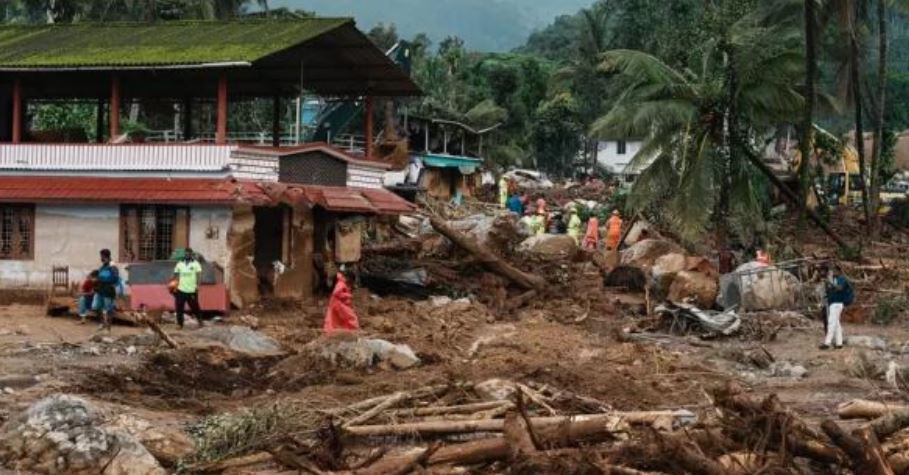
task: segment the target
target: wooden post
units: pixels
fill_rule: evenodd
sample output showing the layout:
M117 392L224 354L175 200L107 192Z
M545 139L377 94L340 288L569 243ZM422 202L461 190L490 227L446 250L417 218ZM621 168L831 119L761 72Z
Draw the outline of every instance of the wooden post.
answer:
M96 124L95 137L96 143L102 143L104 138L104 107L105 103L103 98L99 97L97 101L96 118Z
M368 160L372 158L373 127L373 97L368 95L365 97L365 146L364 144L365 158Z
M222 145L227 143L227 125L228 103L228 97L227 80L226 75L222 73L218 80L217 101L217 113L216 144Z
M22 133L22 114L23 110L22 103L22 93L21 80L17 78L13 81L12 100L12 106L13 110L12 117L12 143L16 144L21 143Z
M118 76L112 76L111 81L111 91L109 117L109 140L114 141L120 134L120 119L121 97L120 82Z
M280 123L280 96L274 94L273 98L272 111L272 146L277 148L281 146L280 139L281 130Z

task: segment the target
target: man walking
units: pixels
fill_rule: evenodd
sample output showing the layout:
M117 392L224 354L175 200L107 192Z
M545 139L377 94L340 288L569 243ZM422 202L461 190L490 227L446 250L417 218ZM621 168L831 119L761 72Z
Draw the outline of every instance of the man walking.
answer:
M198 301L198 286L201 279L202 268L199 262L195 258L192 248L186 248L184 252L183 260L177 263L174 270L174 275L178 282L176 291L174 292L175 300L175 307L177 322L180 329L184 327L184 306L188 303L193 314L201 325L201 313Z
M851 284L842 273L838 267L835 266L828 270L828 276L826 284L827 315L826 336L824 343L819 347L824 350L833 346L837 349L843 348L843 333L841 323L841 316L845 307L851 304L854 300L854 291Z
M120 281L119 272L116 266L113 266L111 260L111 252L108 248L100 250L101 267L97 270L96 285L96 291L94 292L93 309L100 314L102 322L99 330L106 329L110 334L111 330L111 315L114 310L117 291Z

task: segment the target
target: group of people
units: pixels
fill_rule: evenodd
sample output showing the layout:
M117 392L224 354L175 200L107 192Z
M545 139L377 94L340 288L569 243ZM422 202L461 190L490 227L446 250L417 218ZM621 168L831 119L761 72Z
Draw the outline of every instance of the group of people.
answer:
M81 324L85 324L89 315L93 312L101 319L99 330L111 331L111 319L116 307L117 296L125 294L125 287L118 268L113 263L110 249L101 249L100 254L101 264L98 269L91 271L81 284L78 312ZM188 304L193 314L198 319L201 315L198 297L198 288L201 281L202 267L191 248L185 248L182 260L175 265L172 279L168 283L168 287L174 297L176 318L179 327L183 329L185 308Z
M599 219L595 216L591 216L587 219L586 228L575 203L569 204L566 211L568 215L559 219L548 209L546 201L542 196L533 200L525 193L514 189L511 182L503 177L499 184L500 194L499 205L522 217L520 221L529 231L531 235L554 234L566 234L573 238L578 245L584 249L591 250L599 250L601 242L600 237L601 233ZM622 234L623 222L619 211L614 209L606 223L604 247L608 250L617 249Z

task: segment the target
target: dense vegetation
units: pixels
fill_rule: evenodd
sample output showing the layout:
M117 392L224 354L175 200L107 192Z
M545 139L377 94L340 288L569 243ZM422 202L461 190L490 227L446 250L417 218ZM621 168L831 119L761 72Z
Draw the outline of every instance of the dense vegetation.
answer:
M874 134L876 147L868 154L858 147L864 186L863 207L873 235L878 226L879 191L891 175L893 131L909 128L909 21L904 13L907 0L597 0L576 14L556 18L551 25L532 34L524 45L507 54L468 51L462 38L449 37L433 45L425 33L407 39L413 46L413 74L427 95L408 105L414 114L452 119L480 129L500 124L484 153L492 169L515 165L534 166L559 176L591 173L597 141L608 138L639 138L646 144L633 162L642 174L628 202L631 211L650 209L692 240L711 228L723 242L730 236L745 240L761 229L768 187L775 183L760 162L763 149L782 129L800 139L801 156L832 156L815 150L836 148L827 142L857 128ZM269 10L265 1L213 0L19 0L10 2L3 13L8 21L20 22L192 18L230 18L247 13L251 5L263 8L263 16L306 15L302 12ZM804 159L799 167L802 209L818 178L816 164ZM388 48L400 40L394 25L377 25L368 34L379 47ZM816 133L819 125L833 134Z

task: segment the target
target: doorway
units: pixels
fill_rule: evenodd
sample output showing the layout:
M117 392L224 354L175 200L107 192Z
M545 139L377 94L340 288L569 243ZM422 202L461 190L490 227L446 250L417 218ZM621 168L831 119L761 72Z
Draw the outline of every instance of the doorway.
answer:
M286 250L286 244L290 241L285 237L288 229L287 220L290 215L288 207L283 205L276 207L254 207L255 220L254 229L254 256L253 263L256 270L259 291L262 296L274 296L274 285L276 277L276 266L285 264Z

